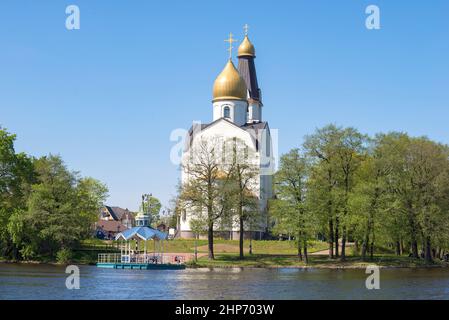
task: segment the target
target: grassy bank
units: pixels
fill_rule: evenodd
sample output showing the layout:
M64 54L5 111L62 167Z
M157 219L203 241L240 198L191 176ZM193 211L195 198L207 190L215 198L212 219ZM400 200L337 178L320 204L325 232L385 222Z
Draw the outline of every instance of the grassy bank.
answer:
M348 250L349 255L344 263L338 259L328 259L326 255L310 255L308 265L298 259L296 244L292 241L252 241L253 254L249 255L249 241L244 242L245 256L243 260L239 260L239 242L235 240L226 240L216 239L214 244L215 260L209 261L207 257L207 240L198 240L198 252L200 257L197 263L187 263L192 267L248 267L271 268L284 267L301 268L305 267L316 268L364 268L369 265L373 264L383 267L406 267L410 268L423 267L449 267L449 264L438 260L429 266L423 259L413 259L406 256L397 256L391 253L380 250L380 254L374 256L373 260L363 261L358 255L353 255L352 250ZM72 251L71 264L96 264L99 253L111 253L118 252L117 243L94 239L83 241L80 246ZM165 241L164 252L170 253L189 254L194 254L195 241L190 239ZM315 241L310 243L309 252L311 254L327 249L327 243ZM48 257L40 257L31 263L55 263L56 261ZM149 248L153 248L150 243Z
M297 252L297 248L294 241L273 241L255 240L251 242L253 253L258 254L286 254L295 255ZM195 249L195 240L191 239L178 239L174 240L169 240L164 242L164 252L173 253L188 253L193 254ZM106 251L117 249L117 242L109 241L105 241L93 239L83 241L80 250L108 250ZM239 253L239 240L230 240L214 239L214 252L219 253ZM327 248L327 244L319 241L311 241L309 247L309 252L313 253L314 252L324 250ZM208 253L208 244L207 240L197 240L198 253ZM245 253L249 253L250 241L244 241L244 249ZM147 245L147 250L152 250L153 246L152 241L149 241ZM141 241L140 248L143 251L144 245ZM132 241L131 247L135 248L135 243Z
M255 240L251 242L252 244L252 249L254 254L282 255L286 254L295 255L297 252L297 248L294 241L273 241ZM177 240L167 241L164 245L164 249L166 252L181 253L194 253L195 240L187 239ZM214 242L214 252L226 254L231 253L239 253L239 240L226 240L216 239ZM314 252L323 250L327 248L327 243L316 241L310 243L309 251ZM198 253L207 253L208 251L207 240L198 240ZM250 241L244 241L244 248L245 254L249 252Z
M307 264L299 260L297 256L289 255L268 255L260 254L247 256L242 260L235 254L217 254L215 260L211 261L205 257L201 257L197 263L190 263L189 266L194 267L216 267L220 268L241 267L266 268L326 268L333 269L356 268L365 268L370 265L376 265L381 267L400 268L438 267L449 267L449 263L443 262L438 260L432 264L428 264L422 259L413 259L406 256L382 255L378 255L374 256L373 260L362 261L361 257L355 256L350 256L343 262L338 259L330 259L325 256L310 256Z

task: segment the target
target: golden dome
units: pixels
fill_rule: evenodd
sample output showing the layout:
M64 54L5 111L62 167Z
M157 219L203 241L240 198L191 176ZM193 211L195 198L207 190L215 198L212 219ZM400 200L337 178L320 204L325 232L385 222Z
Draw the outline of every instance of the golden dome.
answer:
M213 102L223 100L247 100L247 89L246 84L244 80L241 76L238 71L235 67L231 59L227 63L223 70L216 79L214 83L213 90Z
M255 49L253 45L250 41L247 35L246 35L244 39L240 45L238 49L238 57L243 56L250 56L255 57Z

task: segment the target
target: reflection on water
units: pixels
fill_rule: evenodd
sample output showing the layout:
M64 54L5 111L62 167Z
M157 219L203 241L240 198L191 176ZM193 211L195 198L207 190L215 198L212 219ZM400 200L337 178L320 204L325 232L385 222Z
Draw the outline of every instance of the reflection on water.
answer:
M449 299L449 270L443 269L381 269L381 290L366 290L365 285L366 275L364 270L292 269L216 269L158 270L117 270L101 269L94 266L81 266L81 290L67 290L65 286L66 275L64 267L41 265L22 265L0 264L0 299L147 299L151 300L162 299Z

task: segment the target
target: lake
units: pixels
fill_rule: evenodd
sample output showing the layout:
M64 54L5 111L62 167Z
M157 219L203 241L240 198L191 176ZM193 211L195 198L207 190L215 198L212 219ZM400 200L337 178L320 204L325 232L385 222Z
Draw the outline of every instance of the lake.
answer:
M0 299L111 299L115 300L138 299L156 300L161 299L275 299L449 299L449 269L380 269L380 290L367 290L365 286L367 275L364 270L348 269L344 270L322 269L210 269L206 268L168 271L148 270L123 270L103 269L92 266L80 266L80 290L68 290L65 285L66 278L65 267L46 265L34 265L0 264Z

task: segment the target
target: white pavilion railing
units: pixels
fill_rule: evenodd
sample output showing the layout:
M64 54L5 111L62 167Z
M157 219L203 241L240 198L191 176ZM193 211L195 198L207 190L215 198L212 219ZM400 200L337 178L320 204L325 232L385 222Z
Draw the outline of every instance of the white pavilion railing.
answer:
M105 253L101 254L98 254L98 263L114 263L143 264L164 264L177 263L172 256L165 256L150 254L131 254L131 255L116 253L110 254ZM179 263L183 263L185 259L183 256L178 256Z
M107 254L109 253L106 253L102 254L98 254L98 263L121 263L121 254L119 253Z

